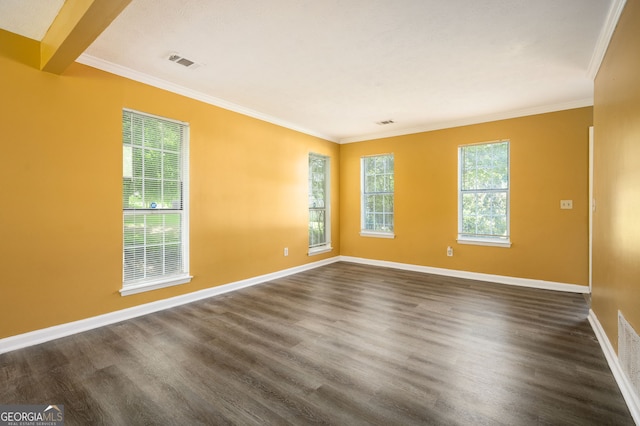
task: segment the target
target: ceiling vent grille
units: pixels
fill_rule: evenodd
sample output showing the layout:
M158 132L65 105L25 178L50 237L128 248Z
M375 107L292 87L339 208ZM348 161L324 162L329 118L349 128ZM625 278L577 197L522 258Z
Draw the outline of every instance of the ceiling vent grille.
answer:
M196 68L199 66L196 62L189 59L183 57L177 54L172 54L168 57L169 61L170 61L181 65L188 68Z

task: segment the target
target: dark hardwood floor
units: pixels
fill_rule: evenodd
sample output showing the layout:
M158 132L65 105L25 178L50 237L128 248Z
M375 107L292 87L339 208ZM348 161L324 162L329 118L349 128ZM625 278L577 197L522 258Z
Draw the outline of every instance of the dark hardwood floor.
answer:
M399 425L633 425L632 419L587 320L588 308L582 295L530 289L345 263L336 263L268 283L24 349L0 355L0 404L64 404L66 425L317 424L357 425L362 424Z

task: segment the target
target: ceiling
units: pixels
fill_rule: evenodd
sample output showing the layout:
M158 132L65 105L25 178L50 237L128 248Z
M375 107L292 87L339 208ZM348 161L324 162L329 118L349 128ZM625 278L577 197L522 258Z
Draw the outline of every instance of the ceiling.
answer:
M593 105L593 80L612 30L612 13L623 0L268 0L133 0L77 61L335 142L348 142L577 107ZM0 5L0 28L40 41L62 5L64 0L1 0ZM188 68L167 60L174 53L197 63ZM390 119L393 124L376 124Z
M57 15L65 1L63 0L2 0L0 3L0 28L36 40L42 40L51 23Z

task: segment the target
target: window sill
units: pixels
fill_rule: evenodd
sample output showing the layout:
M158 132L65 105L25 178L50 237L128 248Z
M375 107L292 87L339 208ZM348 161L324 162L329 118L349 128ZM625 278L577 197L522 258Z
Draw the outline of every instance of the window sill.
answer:
M394 233L385 232L365 231L361 231L359 236L365 237L384 238L388 239L392 239L396 238Z
M141 283L124 286L120 291L121 296L126 296L167 287L189 283L193 277L187 274L183 275L180 275L167 278L150 281L146 281Z
M321 254L329 252L333 250L333 249L334 248L329 245L325 246L323 246L311 248L308 250L308 256L312 256Z
M457 241L458 244L477 245L484 246L499 247L506 248L510 248L512 244L510 241L496 240L474 239L465 238L465 239L458 238Z

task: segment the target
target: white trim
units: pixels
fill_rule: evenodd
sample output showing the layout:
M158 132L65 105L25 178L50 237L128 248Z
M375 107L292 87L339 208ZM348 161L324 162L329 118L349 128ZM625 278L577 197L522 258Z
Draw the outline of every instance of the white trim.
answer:
M591 80L595 80L596 77L605 55L618 22L625 6L626 0L613 0L602 28L594 50L588 67L587 75Z
M447 276L481 281L485 281L502 284L541 289L567 292L587 294L589 290L587 286L546 281L533 279L504 276L473 272L432 267L410 264L401 263L345 256L340 256L340 261L392 268L417 272Z
M594 311L590 309L588 319L599 343L615 379L632 416L636 424L640 426L640 397L634 391L619 363L617 355Z
M263 283L340 261L339 255L331 258L255 277L202 290L121 310L72 322L46 328L22 334L0 339L0 354L49 341L89 330L123 321L144 315L178 306Z
M527 108L518 110L514 110L479 116L428 124L421 126L357 136L337 139L339 144L345 144L397 136L401 136L432 131L452 128L501 120L516 118L579 108L593 106L594 102L593 97L563 103Z
M129 68L86 54L82 54L76 61L76 62L116 75L139 82L193 99L231 111L267 122L299 132L333 142L338 142L335 138L298 126L294 124L260 112L203 93Z
M383 238L390 239L394 239L395 237L395 233L379 232L365 230L361 230L360 232L360 236L364 237Z
M329 245L325 245L317 247L311 248L308 251L308 256L312 256L321 254L329 252L333 250L333 247Z
M456 240L458 244L476 245L485 246L497 247L510 248L512 244L510 241L495 240L481 239L476 239L460 238L460 237Z
M589 213L588 218L589 228L588 235L589 251L588 266L589 264L588 279L589 287L591 293L593 282L593 217L595 204L594 195L594 127L590 125L589 130L589 177L588 187L589 197Z
M139 284L129 285L123 285L123 289L119 290L121 296L127 296L143 292L150 291L171 286L174 286L189 283L193 277L187 274L174 277L161 279L152 281L147 281Z

